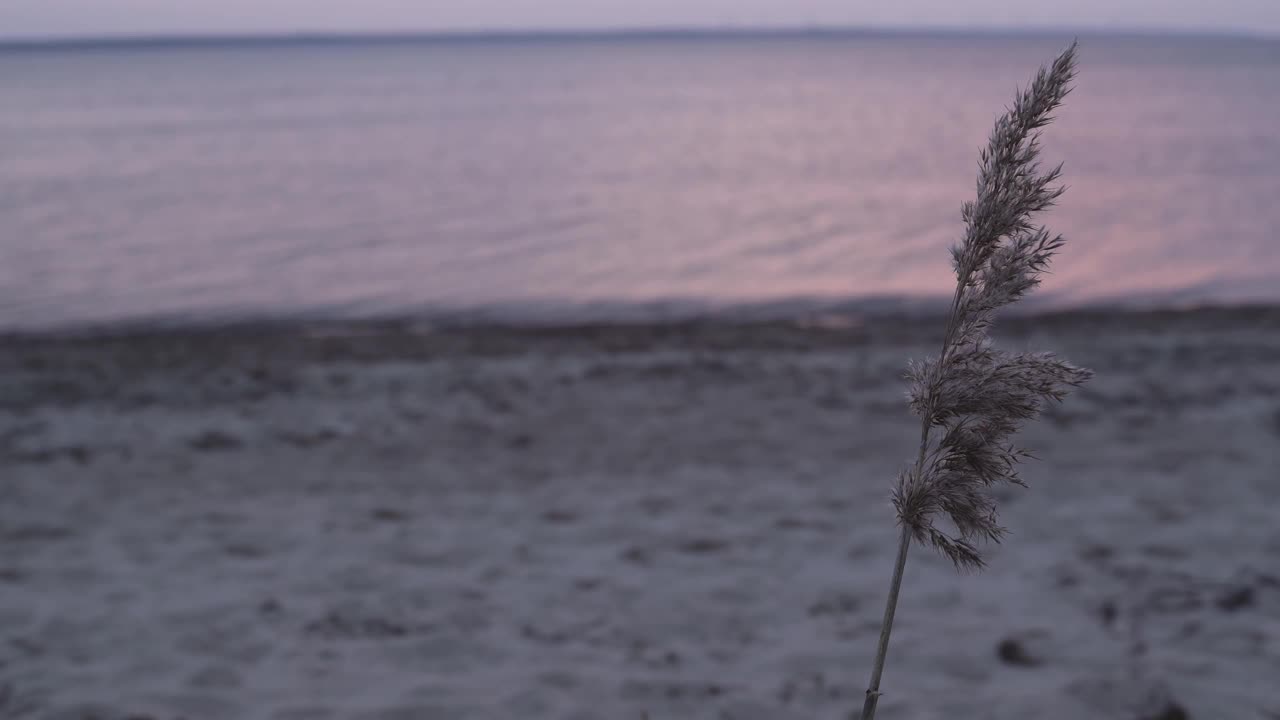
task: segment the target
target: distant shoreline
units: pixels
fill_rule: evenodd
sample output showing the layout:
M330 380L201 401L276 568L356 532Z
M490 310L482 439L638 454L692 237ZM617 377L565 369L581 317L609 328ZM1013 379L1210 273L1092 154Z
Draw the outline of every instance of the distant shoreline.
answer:
M468 340L501 339L503 345L523 341L613 338L628 346L662 340L715 337L719 342L732 337L731 345L754 344L753 338L804 337L802 345L837 338L931 335L940 327L941 306L923 303L913 306L856 307L734 308L698 312L640 313L629 316L610 314L548 314L524 316L483 311L428 314L405 313L351 317L313 315L165 317L127 319L29 328L0 328L0 346L9 349L67 343L133 341L166 344L173 341L289 342L320 338L359 338L398 345L407 338L433 336ZM1217 330L1250 329L1280 331L1280 303L1200 304L1159 306L1089 305L1061 307L1047 306L1009 313L998 321L996 333L1018 335L1045 329L1074 327L1147 329L1180 327Z
M1033 26L1022 28L975 28L953 27L919 28L885 27L820 27L786 26L774 28L754 27L670 27L504 30L449 30L410 32L346 32L238 33L75 36L41 36L0 38L0 52L207 48L216 47L392 45L413 44L511 42L592 42L614 40L697 41L718 40L901 38L997 38L1023 40L1086 37L1113 39L1172 39L1199 40L1232 39L1266 43L1280 42L1280 35L1243 30L1202 31L1150 28L1049 28Z

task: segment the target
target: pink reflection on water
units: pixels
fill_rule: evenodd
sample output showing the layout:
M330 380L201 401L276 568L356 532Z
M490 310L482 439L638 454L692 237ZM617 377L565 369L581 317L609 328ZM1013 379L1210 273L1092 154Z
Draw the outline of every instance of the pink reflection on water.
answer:
M945 294L952 282L946 249L961 233L959 207L972 193L977 150L1012 88L1057 46L1046 40L881 39L840 41L764 40L721 43L479 44L344 48L255 48L0 57L0 91L25 112L0 116L7 158L1 166L0 325L107 319L158 313L387 312L431 306L518 302L697 298L716 302ZM1273 56L1209 39L1088 42L1079 87L1045 138L1047 156L1066 161L1067 196L1045 220L1070 240L1041 297L1069 303L1148 294L1230 300L1280 296L1267 278L1280 275L1275 228L1280 226L1280 139L1271 127L1280 113L1280 74Z

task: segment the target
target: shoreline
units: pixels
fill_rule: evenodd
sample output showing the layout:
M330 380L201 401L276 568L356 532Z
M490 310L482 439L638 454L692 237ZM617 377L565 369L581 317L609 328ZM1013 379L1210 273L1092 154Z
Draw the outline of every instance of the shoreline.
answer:
M146 318L62 324L45 328L0 328L0 352L11 346L104 341L218 338L228 339L416 335L523 335L535 339L608 331L639 336L671 334L690 330L719 328L740 331L790 328L799 330L871 332L893 328L922 332L945 322L945 306L938 300L924 300L883 305L842 303L780 303L745 304L717 310L679 310L667 313L655 309L665 305L637 303L631 313L600 312L559 309L521 314L505 309L415 313L392 313L359 317L308 315ZM1024 332L1032 328L1068 328L1074 326L1118 327L1127 325L1188 326L1257 324L1260 329L1280 328L1280 301L1136 307L1119 304L1056 308L1046 307L1003 313L997 322L998 331Z

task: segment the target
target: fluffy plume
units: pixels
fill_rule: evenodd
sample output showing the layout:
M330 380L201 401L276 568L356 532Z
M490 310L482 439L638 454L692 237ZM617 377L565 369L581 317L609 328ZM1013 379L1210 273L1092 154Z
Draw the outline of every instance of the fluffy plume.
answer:
M997 122L980 157L976 199L963 205L964 237L951 251L957 282L940 356L908 366L909 407L922 418L922 439L917 463L901 474L892 498L900 521L917 541L933 546L963 570L983 567L979 542L1000 540L1005 530L998 524L995 503L984 490L1001 481L1021 485L1016 466L1030 454L1012 444L1011 438L1024 422L1036 417L1046 402L1062 400L1070 389L1088 380L1092 373L1045 353L1006 353L993 348L987 334L998 309L1017 301L1038 285L1054 254L1064 245L1062 237L1032 223L1033 215L1052 206L1065 190L1057 184L1062 166L1041 170L1039 129L1051 122L1053 112L1068 94L1075 71L1075 43L1034 79ZM940 515L948 516L956 530L952 535L933 524Z

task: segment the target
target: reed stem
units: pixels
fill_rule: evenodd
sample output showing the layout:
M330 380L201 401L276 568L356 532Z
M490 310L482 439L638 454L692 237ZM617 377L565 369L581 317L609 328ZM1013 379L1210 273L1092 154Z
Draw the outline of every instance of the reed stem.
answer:
M907 556L911 540L910 528L903 525L895 566L887 600L876 657L861 716L862 720L873 720L880 694L879 687L889 645L891 631Z

